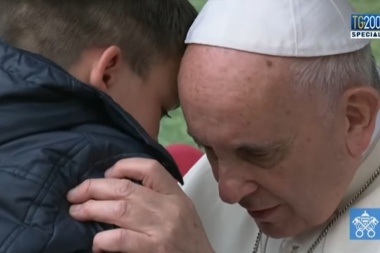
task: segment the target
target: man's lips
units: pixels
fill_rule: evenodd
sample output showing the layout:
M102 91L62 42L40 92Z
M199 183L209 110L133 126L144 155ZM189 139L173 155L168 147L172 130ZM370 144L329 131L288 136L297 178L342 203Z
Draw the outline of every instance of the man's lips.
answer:
M256 220L258 220L262 221L270 219L271 215L277 211L280 205L276 205L276 206L269 208L265 209L247 210L251 217L252 217Z

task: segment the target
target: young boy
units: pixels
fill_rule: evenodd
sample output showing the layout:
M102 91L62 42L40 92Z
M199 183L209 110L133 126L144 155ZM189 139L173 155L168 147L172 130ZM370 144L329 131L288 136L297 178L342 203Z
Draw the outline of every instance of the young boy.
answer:
M120 159L130 157L147 157L159 160L180 183L182 179L173 160L164 148L156 142L160 119L170 110L178 106L176 81L180 61L185 49L184 41L187 31L197 14L188 0L0 0L0 84L0 253L51 253L91 252L93 238L96 233L110 227L110 225L95 223L80 223L72 219L68 213L69 205L66 199L66 193L85 179L102 177L105 171Z

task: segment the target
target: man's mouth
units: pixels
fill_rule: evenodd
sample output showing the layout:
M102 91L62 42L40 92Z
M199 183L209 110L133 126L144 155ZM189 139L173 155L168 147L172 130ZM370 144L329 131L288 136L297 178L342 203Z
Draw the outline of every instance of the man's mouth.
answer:
M275 206L270 208L262 209L251 210L247 210L251 217L255 219L255 220L262 221L269 221L272 215L277 211L280 206L281 205L277 205Z

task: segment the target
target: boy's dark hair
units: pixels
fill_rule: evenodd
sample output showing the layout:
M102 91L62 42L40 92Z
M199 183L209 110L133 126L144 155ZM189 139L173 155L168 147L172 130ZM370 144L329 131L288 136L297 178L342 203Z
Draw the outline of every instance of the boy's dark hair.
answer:
M105 47L113 45L120 47L124 58L135 72L142 75L148 70L152 62L159 57L175 57L182 56L186 47L184 41L188 30L196 17L197 12L188 0L0 0L0 36L2 40L13 46L42 55L47 58L66 68L75 63L86 48Z

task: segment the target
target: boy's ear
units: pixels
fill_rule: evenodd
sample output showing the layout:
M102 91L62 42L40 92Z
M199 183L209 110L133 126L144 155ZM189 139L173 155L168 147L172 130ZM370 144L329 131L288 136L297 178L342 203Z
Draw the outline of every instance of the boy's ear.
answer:
M122 61L122 54L120 48L116 46L110 46L103 52L97 62L93 66L91 70L90 77L90 84L104 92L108 90L116 82L118 73L121 69Z

